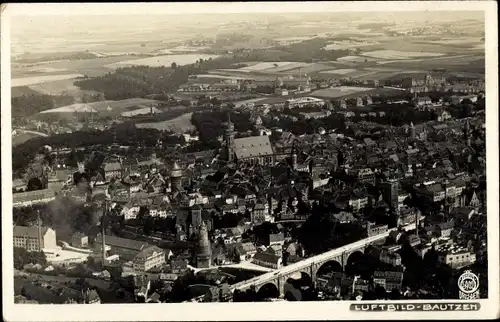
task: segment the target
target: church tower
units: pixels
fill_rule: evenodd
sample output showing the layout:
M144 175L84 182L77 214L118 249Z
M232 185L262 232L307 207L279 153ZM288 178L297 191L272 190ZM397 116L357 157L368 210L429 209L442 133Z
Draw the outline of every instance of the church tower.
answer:
M410 131L411 139L414 140L415 140L416 136L416 133L415 128L413 122L411 122L410 125Z
M211 266L211 247L210 242L208 238L208 230L206 225L203 221L200 226L198 237L198 241L196 257L196 264L197 268L207 268Z
M170 172L171 188L172 192L180 192L182 189L182 180L183 174L182 170L176 161L174 164L171 173Z
M234 125L231 121L230 116L230 114L228 114L228 120L225 132L225 137L226 151L227 161L229 162L233 162L234 160L234 142L235 136Z

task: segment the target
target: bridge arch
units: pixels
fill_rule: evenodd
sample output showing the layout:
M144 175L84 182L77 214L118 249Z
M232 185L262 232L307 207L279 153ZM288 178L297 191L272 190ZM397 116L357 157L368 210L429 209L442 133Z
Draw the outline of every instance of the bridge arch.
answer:
M302 270L303 271L298 271L291 275L287 276L285 282L291 284L295 284L300 282L300 284L311 285L313 281L313 276L311 276L311 272Z
M259 299L272 298L278 298L280 294L278 287L273 283L269 282L267 283L262 285L256 289L257 295Z
M344 268L346 272L347 273L351 273L356 270L356 268L363 264L364 259L364 255L363 251L360 250L356 250L348 255L345 259Z
M315 275L318 276L324 275L329 273L333 271L337 272L341 272L343 271L343 267L341 262L335 259L334 259L327 261L318 266L317 270Z

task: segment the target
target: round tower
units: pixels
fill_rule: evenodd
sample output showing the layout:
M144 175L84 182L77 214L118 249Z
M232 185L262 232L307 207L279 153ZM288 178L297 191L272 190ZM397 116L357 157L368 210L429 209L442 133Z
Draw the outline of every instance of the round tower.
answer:
M182 170L178 164L179 163L175 162L172 169L170 174L171 186L172 192L178 192L182 190L182 180L183 174Z
M211 263L211 247L210 242L208 238L208 230L206 225L203 221L200 226L198 237L198 241L196 259L196 266L199 268L206 268L210 267Z

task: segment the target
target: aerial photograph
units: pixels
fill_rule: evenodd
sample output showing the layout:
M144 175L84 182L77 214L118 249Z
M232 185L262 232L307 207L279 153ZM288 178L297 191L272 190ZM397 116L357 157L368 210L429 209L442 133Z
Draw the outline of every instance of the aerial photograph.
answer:
M391 300L488 298L488 263L486 218L485 11L350 12L117 15L109 11L100 15L18 15L10 21L11 63L12 187L14 300L19 304L65 304ZM472 292L461 292L464 273Z

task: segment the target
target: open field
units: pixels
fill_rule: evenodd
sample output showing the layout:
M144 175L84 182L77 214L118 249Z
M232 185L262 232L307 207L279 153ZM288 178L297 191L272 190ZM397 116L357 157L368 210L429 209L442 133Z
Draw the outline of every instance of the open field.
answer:
M11 87L24 86L43 83L48 82L55 81L59 80L74 79L77 77L84 76L80 74L63 74L61 75L52 75L36 76L20 78L15 78L11 80Z
M241 70L250 71L257 71L261 72L265 71L272 72L278 72L283 70L297 68L308 65L307 63L297 62L261 62L254 65L241 68Z
M140 98L132 98L134 99L129 99L117 101L109 100L97 102L89 103L78 103L60 107L58 108L43 111L41 114L54 113L103 113L107 114L118 115L123 112L126 111L148 107L152 104L157 104L158 101L148 99Z
M12 87L11 90L11 97L18 97L24 95L33 95L38 93L38 91L34 90L28 86L20 86L18 87Z
M353 56L343 56L345 57L338 58L337 61L342 62L346 62L361 63L366 62L379 61L376 59L371 57Z
M290 69L283 70L281 71L287 74L310 74L319 72L330 69L334 66L324 63L310 63L312 64L307 64L303 66Z
M112 70L112 69L106 66L121 61L130 60L131 56L111 56L113 57L108 57L74 60L65 60L41 63L25 64L12 63L12 77L16 78L33 77L34 74L33 69L37 69L37 73L41 73L49 75L58 70L64 70L69 74L82 74L91 77L101 76ZM140 58L145 56L138 56L135 58ZM61 72L57 72L59 75Z
M12 137L12 146L15 146L23 143L33 138L40 137L34 133L24 132L16 135L14 135Z
M331 43L324 47L325 50L340 50L347 49L365 47L363 46L378 45L379 43L380 42L375 42L363 40L343 40L339 41L335 41Z
M92 107L88 104L82 103L75 103L77 104L73 104L61 107L43 111L39 113L41 114L56 113L97 113L97 111Z
M338 91L337 93L333 92L328 93L327 91L332 89L321 90L322 92L317 91L313 92L310 96L324 99L339 99L341 98L346 99L350 99L355 98L361 96L371 96L386 95L401 94L401 89L387 88L381 88L383 87L375 88L364 88L364 90L358 90L360 91L353 90L357 87L350 87L351 91ZM338 97L333 95L338 94ZM333 88L334 90L339 88Z
M251 79L251 77L250 76L242 77L244 76L236 77L226 75L210 74L198 74L196 80L200 80L204 78L215 79L221 80L226 79L236 79L240 78L247 79Z
M186 113L178 117L167 121L160 122L142 123L134 124L138 128L143 128L156 129L162 131L171 131L179 133L183 133L188 131L194 129L194 127L191 122L192 113Z
M180 55L171 55L157 56L145 58L129 60L122 61L107 65L104 67L113 68L132 66L137 66L141 65L155 67L165 66L169 67L174 61L178 66L185 65L194 63L198 60L201 59L205 60L206 59L219 57L217 55L195 54L184 54Z
M373 89L374 88L360 87L340 86L342 87L338 87L325 89L316 90L310 95L314 97L327 98L337 98L341 97L355 93L360 93L367 92Z
M74 85L74 79L67 79L65 80L61 80L41 83L30 85L29 88L34 91L39 93L51 95L57 95L68 94L77 97L83 94L84 92L89 93L98 93L91 91L86 91Z
M335 74L344 75L352 73L356 71L356 69L337 69L333 70L329 70L320 72L320 73L327 74Z
M436 57L445 55L440 53L424 52L407 52L391 50L381 50L377 51L366 52L361 55L374 58L387 59L405 59L409 58L430 57Z

